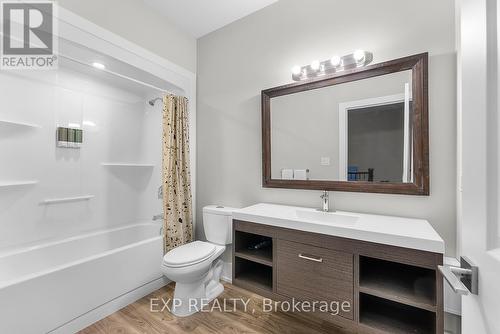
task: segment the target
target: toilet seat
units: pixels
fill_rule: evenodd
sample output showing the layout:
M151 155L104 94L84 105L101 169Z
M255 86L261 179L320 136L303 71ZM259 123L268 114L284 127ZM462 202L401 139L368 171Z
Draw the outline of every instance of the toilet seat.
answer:
M164 256L163 261L163 265L167 267L176 268L184 267L193 265L204 261L211 257L216 251L216 246L210 243L201 241L196 241L180 246L170 251Z

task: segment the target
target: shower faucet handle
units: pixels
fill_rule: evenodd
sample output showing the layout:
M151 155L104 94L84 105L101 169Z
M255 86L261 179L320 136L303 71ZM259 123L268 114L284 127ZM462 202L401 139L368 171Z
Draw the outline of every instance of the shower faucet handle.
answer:
M162 214L157 214L159 215L154 215L152 219L154 221L162 220L164 219L164 215Z

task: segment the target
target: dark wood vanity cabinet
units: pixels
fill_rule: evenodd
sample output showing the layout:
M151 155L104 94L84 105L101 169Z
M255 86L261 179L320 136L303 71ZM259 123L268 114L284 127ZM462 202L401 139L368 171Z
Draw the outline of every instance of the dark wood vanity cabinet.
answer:
M348 301L352 306L353 296L353 254L339 251L335 251L327 249L285 240L277 240L276 283L276 293L286 296L312 302L315 301ZM353 319L353 313L351 308L347 311L340 311L340 315L349 319Z
M315 315L353 333L443 333L443 282L436 265L442 264L442 254L428 252L282 228L259 224L234 220L233 229L233 284L275 300L282 301L290 300L311 301L348 302L351 307L334 314L316 311ZM262 246L254 250L256 244Z

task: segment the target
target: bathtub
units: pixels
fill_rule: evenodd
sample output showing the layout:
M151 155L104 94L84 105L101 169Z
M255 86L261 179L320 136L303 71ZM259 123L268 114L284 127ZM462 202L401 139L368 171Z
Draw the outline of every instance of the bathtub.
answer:
M152 283L163 281L160 269L163 253L159 224L145 223L90 233L7 253L0 254L0 333L11 334L69 333L88 325L89 314L127 295L133 295L136 299L143 296L132 293ZM93 313L94 321L106 315L101 311L97 316ZM83 318L87 317L85 321L78 321ZM152 291L144 291L144 295Z

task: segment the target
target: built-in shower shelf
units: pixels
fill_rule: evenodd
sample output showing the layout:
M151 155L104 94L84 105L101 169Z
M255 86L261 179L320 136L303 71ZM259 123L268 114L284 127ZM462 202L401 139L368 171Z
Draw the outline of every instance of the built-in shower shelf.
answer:
M24 127L37 128L42 128L39 125L30 123L13 121L7 120L0 120L0 125L7 125Z
M39 183L39 181L33 180L29 180L25 181L0 181L0 188L5 187L13 187L22 186L33 185Z
M102 166L115 167L129 167L148 168L152 168L156 166L153 164L149 164L131 163L102 163Z
M58 204L63 203L74 202L83 201L87 201L95 197L94 195L83 195L85 196L68 197L62 198L46 199L39 203L42 205Z

